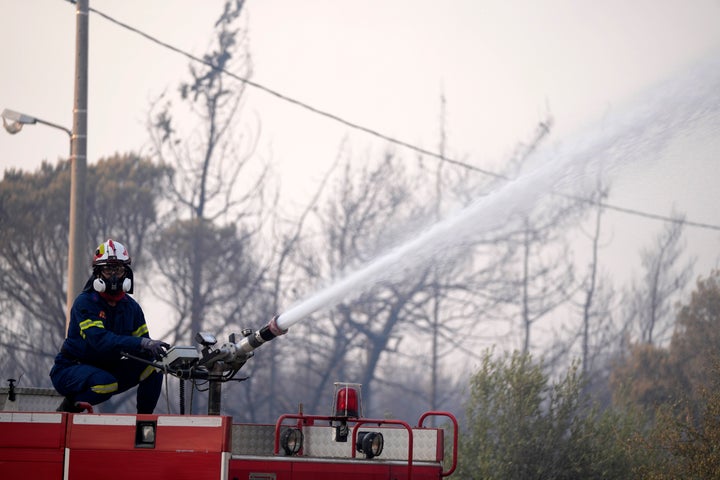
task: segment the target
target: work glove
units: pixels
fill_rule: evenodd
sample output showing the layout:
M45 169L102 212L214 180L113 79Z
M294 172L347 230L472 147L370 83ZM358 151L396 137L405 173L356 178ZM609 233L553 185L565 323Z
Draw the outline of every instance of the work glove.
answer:
M167 349L171 346L164 342L157 340L153 340L144 336L141 340L141 348L151 353L154 358L160 358L167 354Z

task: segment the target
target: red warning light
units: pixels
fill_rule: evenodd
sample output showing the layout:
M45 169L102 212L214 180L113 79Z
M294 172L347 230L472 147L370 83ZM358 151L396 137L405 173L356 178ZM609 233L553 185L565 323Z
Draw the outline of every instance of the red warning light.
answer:
M334 416L343 417L359 417L361 414L361 403L360 384L339 383L335 383L335 393Z

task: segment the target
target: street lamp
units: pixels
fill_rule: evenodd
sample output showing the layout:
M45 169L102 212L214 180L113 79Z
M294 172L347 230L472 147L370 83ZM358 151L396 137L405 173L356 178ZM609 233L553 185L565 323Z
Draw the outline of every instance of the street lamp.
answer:
M83 278L82 267L77 260L82 258L74 242L76 238L82 239L84 235L83 215L77 215L73 207L73 195L80 187L84 193L84 183L85 177L84 172L81 177L71 173L71 198L69 232L69 239L70 243L68 263L67 307L66 316L66 333L69 322L69 310L75 297L82 285ZM24 125L43 124L63 131L68 134L70 141L70 159L74 164L78 163L73 153L74 144L72 131L60 125L33 116L5 108L2 113L3 126L8 133L15 134L21 131Z
M4 109L1 115L3 120L3 126L8 133L15 134L19 132L25 124L34 124L38 123L62 130L72 139L72 131L60 125L50 122L25 114L8 109ZM13 123L8 123L9 121Z

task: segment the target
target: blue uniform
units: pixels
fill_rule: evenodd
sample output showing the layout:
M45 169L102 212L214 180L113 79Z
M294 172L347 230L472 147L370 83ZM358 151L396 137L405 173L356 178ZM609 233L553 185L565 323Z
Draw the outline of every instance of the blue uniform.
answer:
M148 359L147 353L141 349L141 338L149 336L143 312L139 304L131 297L126 295L112 306L87 283L86 289L76 298L73 305L67 337L50 373L53 385L60 394L79 402L87 402L93 405L106 401L113 395L127 390L137 385L137 413L152 413L157 403L162 385L162 375L151 366L135 360L121 358L121 351Z

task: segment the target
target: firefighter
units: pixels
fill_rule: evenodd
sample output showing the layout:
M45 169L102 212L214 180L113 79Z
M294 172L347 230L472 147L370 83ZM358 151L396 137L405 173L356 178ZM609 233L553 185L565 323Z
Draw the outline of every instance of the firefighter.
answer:
M103 402L115 395L137 386L137 413L153 413L161 392L162 375L151 366L140 361L122 357L122 352L150 360L159 358L166 353L167 344L150 338L143 311L138 303L127 294L133 293L133 273L130 267L131 259L125 246L118 242L109 239L96 248L92 264L92 274L72 305L67 336L50 372L50 376L55 389L65 398L57 410L71 412L92 411L92 406Z

